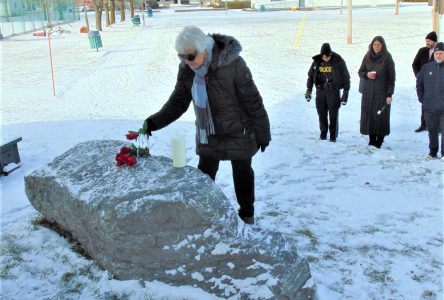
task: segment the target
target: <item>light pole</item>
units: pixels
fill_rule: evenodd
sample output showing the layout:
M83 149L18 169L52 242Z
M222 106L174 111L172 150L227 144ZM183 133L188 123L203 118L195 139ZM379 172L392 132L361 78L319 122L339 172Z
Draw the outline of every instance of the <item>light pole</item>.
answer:
M352 44L352 0L348 0L348 13L347 30L347 44Z

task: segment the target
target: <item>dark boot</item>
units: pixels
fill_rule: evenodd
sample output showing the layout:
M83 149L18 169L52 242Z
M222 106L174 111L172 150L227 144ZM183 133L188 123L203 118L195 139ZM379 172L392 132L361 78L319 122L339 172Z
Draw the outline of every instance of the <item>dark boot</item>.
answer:
M254 224L254 216L249 217L245 217L241 212L240 210L238 213L238 214L241 219L245 224L252 225Z
M369 141L368 145L372 146L376 146L376 135L369 135Z
M421 123L420 127L418 127L415 131L415 132L419 132L426 131L427 129L425 118L424 112L425 111L421 110Z
M379 149L379 147L380 149L384 140L384 136L376 136L376 141L374 146Z

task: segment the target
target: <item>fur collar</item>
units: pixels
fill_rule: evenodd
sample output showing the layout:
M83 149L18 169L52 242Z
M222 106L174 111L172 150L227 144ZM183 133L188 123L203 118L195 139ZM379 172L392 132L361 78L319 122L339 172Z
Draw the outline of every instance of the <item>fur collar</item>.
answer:
M211 36L215 42L213 50L218 54L212 57L217 58L217 62L215 62L218 67L228 65L238 58L242 48L240 44L234 37L225 35L217 34L212 34Z

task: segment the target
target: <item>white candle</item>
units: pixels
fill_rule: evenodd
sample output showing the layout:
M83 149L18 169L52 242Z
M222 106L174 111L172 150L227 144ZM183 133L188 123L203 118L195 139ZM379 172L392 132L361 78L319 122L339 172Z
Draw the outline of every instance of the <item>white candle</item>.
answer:
M174 167L179 168L185 167L186 163L185 156L185 141L183 137L177 135L172 138L172 142L173 164Z

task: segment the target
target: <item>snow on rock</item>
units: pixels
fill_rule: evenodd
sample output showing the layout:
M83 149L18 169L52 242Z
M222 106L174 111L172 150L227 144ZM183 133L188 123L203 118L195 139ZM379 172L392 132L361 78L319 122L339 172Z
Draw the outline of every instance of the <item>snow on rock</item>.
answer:
M278 233L264 231L254 226L243 227L228 199L209 177L193 167L173 168L171 159L159 156L140 158L134 167L117 167L114 158L123 143L119 141L86 141L75 146L48 164L28 174L25 178L25 191L32 205L49 220L57 223L72 234L99 265L109 271L115 278L124 280L135 279L155 280L176 285L193 285L220 296L254 296L258 289L263 289L262 300L280 297L294 299L308 299L314 295L315 288L307 261L297 255L294 242Z

